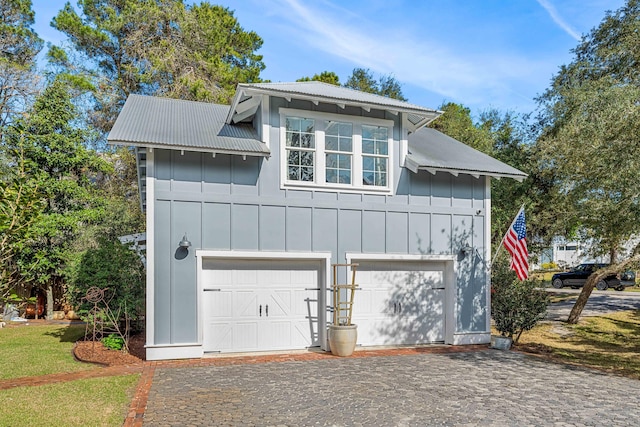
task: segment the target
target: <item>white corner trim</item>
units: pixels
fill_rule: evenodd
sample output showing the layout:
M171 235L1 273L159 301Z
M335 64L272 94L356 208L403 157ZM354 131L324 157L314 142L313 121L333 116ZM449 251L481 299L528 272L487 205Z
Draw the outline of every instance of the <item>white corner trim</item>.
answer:
M487 312L486 321L486 330L490 332L491 324L491 265L490 265L492 258L491 249L491 177L487 176L485 183L485 240L484 244L485 248L486 257L484 261L487 267L486 276L486 301L487 307L486 314Z
M270 118L270 97L267 95L262 95L262 106L261 110L262 112L261 116L262 128L262 141L271 151L270 140L270 131L271 127Z
M154 279L155 271L155 236L154 232L155 198L155 164L154 160L155 154L152 150L147 150L146 161L146 257L147 261L146 270L146 311L145 315L146 319L146 341L147 345L151 345L155 344L155 339L154 332L155 328L154 289L155 283Z
M202 345L197 343L187 343L183 344L174 344L146 346L146 360L160 360L181 359L202 358L204 354Z

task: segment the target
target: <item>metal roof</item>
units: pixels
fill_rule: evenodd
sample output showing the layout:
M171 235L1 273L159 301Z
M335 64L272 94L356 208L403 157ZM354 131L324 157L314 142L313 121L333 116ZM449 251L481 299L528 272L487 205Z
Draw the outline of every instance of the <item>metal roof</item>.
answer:
M321 102L337 104L343 106L347 105L360 107L368 110L372 108L390 111L407 113L408 121L417 128L426 124L439 116L443 112L387 97L321 82L313 81L306 82L278 83L261 83L239 84L227 119L227 124L237 120L233 118L239 108L242 112L240 104L247 102L247 96L252 93L272 95L290 98L310 100L315 103Z
M110 144L157 148L165 148L258 156L270 156L270 151L265 144L261 142L255 129L249 124L230 125L224 122L229 110L229 106L207 103L137 95L132 94L128 98L107 138Z
M502 162L476 150L471 147L432 128L423 128L409 135L408 142L409 153L406 158L405 166L414 172L421 170L426 170L432 173L439 171L444 171L454 174L463 173L475 176L509 177L521 181L528 177L525 173Z

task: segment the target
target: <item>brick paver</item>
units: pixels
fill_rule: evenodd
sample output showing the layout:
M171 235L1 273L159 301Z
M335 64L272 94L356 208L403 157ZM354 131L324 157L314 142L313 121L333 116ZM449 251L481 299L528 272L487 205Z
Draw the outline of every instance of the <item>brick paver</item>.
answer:
M147 363L138 391L148 393L145 410L138 400L124 425L167 426L271 426L379 426L480 425L601 426L640 425L640 381L550 362L515 352L489 350L482 346L473 348L437 347L428 350L414 349L356 352L355 357L339 358L316 353L261 357L203 359L196 361Z
M106 367L74 372L60 373L37 376L16 378L5 380L0 380L0 390L3 390L17 387L28 386L36 386L48 384L66 382L84 379L132 374L142 372L143 368L142 362L141 364L121 366Z

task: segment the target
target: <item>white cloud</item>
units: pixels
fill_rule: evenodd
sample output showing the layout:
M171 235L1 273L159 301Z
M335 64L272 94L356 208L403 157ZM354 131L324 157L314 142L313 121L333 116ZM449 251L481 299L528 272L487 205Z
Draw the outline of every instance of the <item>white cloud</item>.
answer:
M559 14L553 5L547 0L536 0L546 11L554 22L568 34L579 42L581 39L581 35L566 22Z
M549 64L543 64L512 53L502 57L498 52L477 54L463 51L464 47L449 45L445 35L437 36L426 34L412 34L402 29L387 30L354 14L341 13L341 9L326 1L321 8L310 6L300 0L272 0L273 10L278 9L279 20L287 20L286 30L291 32L290 36L313 48L341 58L359 66L383 74L393 74L399 81L412 84L440 95L444 98L469 105L474 104L512 105L516 103L530 103L534 94L526 95L511 89L515 86L528 87L534 86L539 87L542 79L548 79ZM376 28L375 32L360 29Z

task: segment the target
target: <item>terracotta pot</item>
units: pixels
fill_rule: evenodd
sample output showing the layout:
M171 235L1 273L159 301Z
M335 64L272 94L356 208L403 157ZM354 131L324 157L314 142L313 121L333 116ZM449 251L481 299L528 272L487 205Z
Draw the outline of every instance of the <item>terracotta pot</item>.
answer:
M68 312L67 311L66 317L67 319L72 320L79 320L80 318L76 313L76 312L72 310Z
M355 349L357 338L357 325L344 326L336 325L329 325L329 343L332 354L343 357L352 355Z

